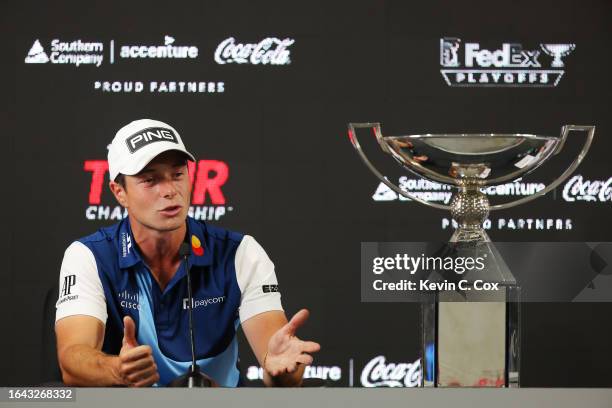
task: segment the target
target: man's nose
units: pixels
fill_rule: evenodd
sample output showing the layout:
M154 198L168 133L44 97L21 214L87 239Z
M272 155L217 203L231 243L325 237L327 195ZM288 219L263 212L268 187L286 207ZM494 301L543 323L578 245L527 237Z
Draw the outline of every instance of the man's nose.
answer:
M160 193L161 196L165 198L169 198L174 197L174 196L177 192L176 187L172 179L165 179L159 183Z

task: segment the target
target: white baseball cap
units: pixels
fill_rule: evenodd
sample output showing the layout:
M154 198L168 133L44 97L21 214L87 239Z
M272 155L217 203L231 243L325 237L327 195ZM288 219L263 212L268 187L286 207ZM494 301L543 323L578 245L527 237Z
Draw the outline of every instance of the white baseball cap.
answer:
M118 174L133 175L138 173L152 161L155 157L164 152L172 150L179 151L188 156L189 160L195 161L194 156L187 151L177 131L166 123L149 119L136 120L121 128L116 134L108 149L108 159L110 179L114 181Z

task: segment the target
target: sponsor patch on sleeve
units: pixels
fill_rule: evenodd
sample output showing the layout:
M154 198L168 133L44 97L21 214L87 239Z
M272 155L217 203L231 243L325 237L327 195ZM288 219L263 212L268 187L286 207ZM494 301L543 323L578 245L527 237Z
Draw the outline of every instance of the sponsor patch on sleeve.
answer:
M268 293L277 292L279 291L278 285L276 284L272 284L270 285L262 285L262 289L264 293Z

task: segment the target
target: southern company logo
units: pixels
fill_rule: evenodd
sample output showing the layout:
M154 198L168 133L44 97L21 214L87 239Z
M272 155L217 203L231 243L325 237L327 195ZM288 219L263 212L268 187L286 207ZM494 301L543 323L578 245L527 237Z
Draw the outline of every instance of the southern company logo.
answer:
M569 55L575 48L575 44L563 44L543 43L539 44L539 49L525 50L520 43L503 43L499 49L493 50L483 49L479 43L465 43L463 47L461 39L452 37L440 38L440 57L441 73L448 86L457 87L556 87L565 72L563 58ZM552 58L549 68L544 68L539 60L543 53Z
M25 59L25 63L48 63L49 59L38 39L37 39L32 46L27 55Z
M28 64L39 64L51 62L53 64L65 64L78 66L83 65L94 65L99 68L103 61L103 55L104 47L102 42L84 42L79 39L68 42L57 39L53 39L50 43L50 54L48 55L39 40L36 39L30 49L26 57L24 62Z

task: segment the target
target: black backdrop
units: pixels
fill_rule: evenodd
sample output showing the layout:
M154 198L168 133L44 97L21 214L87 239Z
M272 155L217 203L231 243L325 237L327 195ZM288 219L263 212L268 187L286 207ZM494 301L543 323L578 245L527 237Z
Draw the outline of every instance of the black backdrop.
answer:
M611 9L609 1L534 1L416 2L383 0L339 2L311 1L203 1L148 3L21 2L5 9L2 28L14 42L14 56L7 49L3 61L15 64L14 77L5 77L5 87L14 82L14 100L5 112L4 154L7 178L5 221L8 253L2 272L0 318L6 329L0 340L0 385L36 384L46 379L40 374L45 340L41 336L44 297L56 281L64 249L73 240L117 220L87 218L88 207L116 206L105 185L99 204L89 198L93 172L83 169L87 161L106 160L106 147L119 127L134 119L148 117L168 122L178 129L190 150L201 160L220 160L229 166L229 179L221 187L226 203L212 202L209 194L201 206L224 207L226 214L210 222L256 236L275 263L288 315L305 306L313 313L301 335L323 344L314 365L340 368L342 376L329 384L361 386L360 372L373 357L384 355L388 363L412 363L418 359L418 305L361 303L359 292L360 241L418 241L447 239L452 231L441 226L446 214L406 201L373 201L379 184L360 162L346 138L347 121L380 121L389 133L423 133L469 131L524 132L557 135L562 124L595 124L598 128L592 150L577 173L589 181L610 179L610 73ZM611 386L610 304L524 304L523 386ZM507 43L519 43L527 50L540 50L538 59L544 69L551 69L552 58L541 51L541 43L574 43L577 47L563 59L565 72L556 86L449 87L440 73L440 38L461 38L462 43L475 42L492 51ZM610 195L590 201L567 201L561 189L530 204L492 215L491 238L500 241L610 241ZM258 43L268 37L291 38L289 65L217 63L214 57L218 44L232 36L239 43ZM103 43L101 66L26 62L40 57L36 39L49 58L53 40ZM198 47L197 59L120 58L121 45L163 45L167 35L176 39L172 45ZM224 92L149 92L150 81L223 82ZM543 230L498 228L499 218L553 220L554 227ZM142 81L143 92L103 92L95 83ZM244 341L240 352L244 371L255 361ZM549 180L556 172L552 166L532 176L534 182ZM390 178L397 180L400 172L389 164Z

